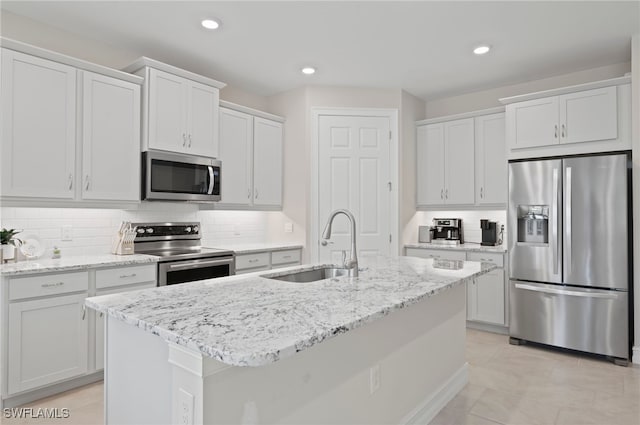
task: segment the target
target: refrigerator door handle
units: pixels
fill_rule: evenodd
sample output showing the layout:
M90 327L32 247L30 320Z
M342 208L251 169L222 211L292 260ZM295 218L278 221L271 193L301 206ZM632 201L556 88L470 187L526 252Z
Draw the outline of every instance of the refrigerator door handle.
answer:
M566 274L567 276L571 274L572 258L572 171L571 167L566 167L566 189L565 224L566 238L565 242L566 250Z
M532 291L560 295L564 295L589 298L617 299L619 295L612 291L612 293L590 292L582 292L559 289L550 288L518 283L516 283L515 288L519 289L528 290Z
M559 188L558 170L557 168L552 171L553 194L552 199L552 217L551 230L553 239L555 243L552 244L553 256L553 274L558 274L558 262L560 239L558 233L558 224L560 212L558 206L558 199L560 195Z

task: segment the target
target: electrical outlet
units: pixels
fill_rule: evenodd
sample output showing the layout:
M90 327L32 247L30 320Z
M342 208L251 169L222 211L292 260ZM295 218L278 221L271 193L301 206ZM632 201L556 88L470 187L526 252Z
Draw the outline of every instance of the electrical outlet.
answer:
M235 236L239 236L241 233L238 225L236 224L234 224L233 227L233 233Z
M287 233L292 233L293 231L293 223L291 222L286 222L284 225L284 232Z
M73 239L73 233L72 231L73 229L71 225L63 225L62 227L61 236L61 240L64 241L72 241Z
M370 368L370 394L372 394L379 390L380 386L380 366L381 365L377 364L376 365Z

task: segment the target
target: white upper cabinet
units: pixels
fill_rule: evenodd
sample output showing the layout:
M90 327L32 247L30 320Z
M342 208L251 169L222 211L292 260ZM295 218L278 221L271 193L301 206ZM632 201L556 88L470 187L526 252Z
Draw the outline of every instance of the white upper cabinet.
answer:
M143 100L143 150L153 149L214 158L219 158L219 90L226 85L215 80L144 57L142 57L123 70L145 77L146 94Z
M140 178L140 114L142 78L11 40L3 39L2 58L2 133L1 150L2 198L17 204L39 202L48 204L79 205L83 202L139 202Z
M82 150L83 154L82 167L82 199L99 200L117 200L136 201L140 199L140 155L140 85L85 71L83 81L82 121L83 125Z
M221 107L220 112L220 158L223 164L222 172L224 181L222 186L221 203L227 204L250 205L253 197L252 180L253 148L253 116L248 114Z
M426 125L417 127L417 168L418 172L417 193L418 205L432 206L443 205L462 205L474 203L474 120L470 118Z
M74 199L76 124L76 71L73 67L2 48L2 196L27 197L41 197L63 199Z
M254 117L254 196L253 201L255 205L262 205L275 206L282 205L282 189L283 145L282 141L283 135L283 127L282 123L264 119L259 117Z
M280 209L282 205L283 163L283 118L229 102L222 101L220 109L219 118L220 159L222 163L222 188L221 201L215 206L221 208Z
M617 139L617 88L613 86L559 96L559 105L560 143L566 143L587 142L601 140Z
M506 204L507 198L507 169L505 127L505 113L487 115L475 117L476 153L476 199L478 204Z
M452 121L444 123L445 133L445 204L474 204L474 122L473 118Z
M417 187L417 201L419 205L440 205L444 204L445 169L444 158L444 125L440 123L431 125L419 126L417 130L417 174L418 178Z
M508 158L512 159L589 153L631 149L631 91L628 76L615 79L501 99L506 105L506 134L508 149Z

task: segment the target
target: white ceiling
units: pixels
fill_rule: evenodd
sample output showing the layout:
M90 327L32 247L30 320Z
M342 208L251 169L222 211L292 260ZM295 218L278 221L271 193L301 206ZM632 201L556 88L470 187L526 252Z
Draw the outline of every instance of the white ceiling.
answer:
M2 1L3 9L88 37L206 75L263 96L267 96L308 84L363 87L400 88L427 100L532 80L630 60L630 37L640 31L639 1L524 2L468 2L378 1L356 2L186 1L39 2L23 1L18 2ZM211 15L222 20L222 28L216 32L207 32L199 26L200 20ZM489 54L478 58L470 52L478 43L488 43L494 47ZM298 70L308 63L319 69L314 76L302 76Z

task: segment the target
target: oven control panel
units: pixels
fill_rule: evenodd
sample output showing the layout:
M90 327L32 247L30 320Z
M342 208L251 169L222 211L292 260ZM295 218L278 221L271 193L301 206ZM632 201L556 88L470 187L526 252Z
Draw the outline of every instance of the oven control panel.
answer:
M136 241L147 240L152 240L200 239L200 223L196 222L182 222L180 223L133 223L136 228Z

